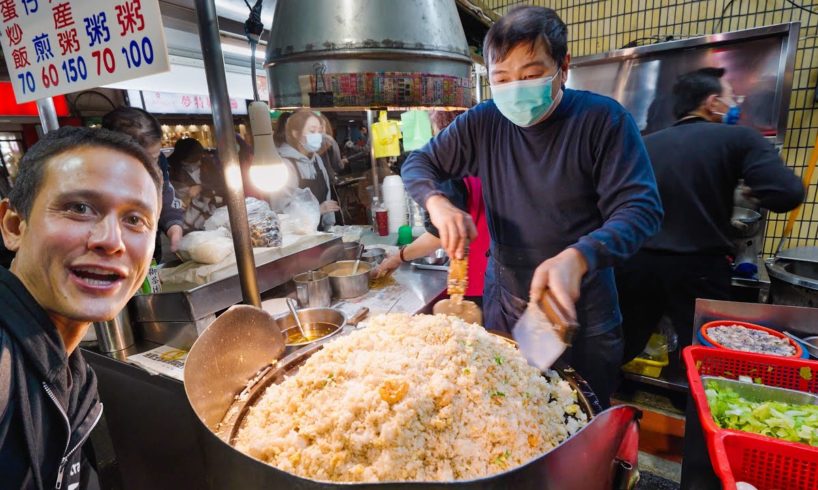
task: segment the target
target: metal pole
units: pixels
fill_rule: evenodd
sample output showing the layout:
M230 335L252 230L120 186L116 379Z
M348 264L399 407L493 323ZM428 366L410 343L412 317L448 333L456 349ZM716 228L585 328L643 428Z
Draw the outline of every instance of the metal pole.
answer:
M476 103L479 104L481 103L483 98L482 93L482 77L479 71L475 69L475 93Z
M59 124L53 100L50 96L36 101L41 125L42 125L43 131L45 133L59 129Z
M375 111L371 109L367 109L367 120L370 150L371 165L372 169L373 189L373 196L381 199L379 181L378 164L375 155L373 129Z
M252 248L241 173L234 129L224 69L224 61L221 47L218 22L214 0L195 0L200 41L214 121L218 153L223 166L224 175L227 186L227 204L243 299L246 304L260 307L261 303Z

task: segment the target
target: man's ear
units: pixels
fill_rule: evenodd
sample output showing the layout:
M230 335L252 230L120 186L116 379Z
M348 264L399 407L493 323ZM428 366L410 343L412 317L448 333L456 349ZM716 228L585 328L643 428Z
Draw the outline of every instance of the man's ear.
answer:
M10 204L8 199L3 199L0 203L0 231L6 248L11 251L15 252L19 250L22 237L26 227L26 222L20 213L11 208Z
M568 75L571 59L571 54L566 52L563 62L561 66L561 79L562 77L561 84L563 85L567 83Z
M710 94L705 100L704 107L707 111L711 113L715 112L716 106L718 102L719 95L715 94Z

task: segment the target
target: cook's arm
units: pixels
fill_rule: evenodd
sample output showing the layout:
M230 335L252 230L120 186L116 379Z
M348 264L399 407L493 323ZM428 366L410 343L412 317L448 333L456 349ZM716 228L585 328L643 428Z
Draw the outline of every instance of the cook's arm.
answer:
M582 237L572 247L581 253L587 265L587 272L613 265L628 258L638 250L646 239L659 232L663 211L654 175L647 152L638 129L630 115L623 111L613 115L610 123L602 134L596 149L596 160L592 170L598 195L598 208L604 219L603 226Z
M479 112L473 109L456 118L451 124L421 148L409 154L401 169L401 176L408 192L414 200L425 207L427 199L433 195L445 195L439 188L439 184L447 180L477 174L476 152L477 148L477 125Z
M775 212L785 212L795 208L803 201L805 192L801 179L783 162L775 148L753 129L747 128L741 128L747 130L744 138L734 143L742 146L734 150L739 152L739 160L741 164L741 174L744 180L744 184L751 189L752 197L758 199L761 206Z
M414 200L426 208L432 222L439 231L442 245L451 258L463 258L466 243L476 236L476 228L469 215L452 204L438 188L438 184L445 180L478 174L476 157L478 137L477 125L481 111L479 106L459 116L445 129L422 148L410 154L400 171L407 190Z

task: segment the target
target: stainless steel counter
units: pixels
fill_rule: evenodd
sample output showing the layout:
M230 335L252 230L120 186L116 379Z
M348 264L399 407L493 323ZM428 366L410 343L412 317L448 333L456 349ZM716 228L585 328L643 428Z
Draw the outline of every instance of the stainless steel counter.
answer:
M349 316L361 307L367 306L372 314L404 312L409 314L430 313L435 300L446 290L447 273L442 271L433 271L417 269L408 264L404 264L394 272L391 279L384 286L372 289L367 294L357 298L336 302L333 306L340 308Z

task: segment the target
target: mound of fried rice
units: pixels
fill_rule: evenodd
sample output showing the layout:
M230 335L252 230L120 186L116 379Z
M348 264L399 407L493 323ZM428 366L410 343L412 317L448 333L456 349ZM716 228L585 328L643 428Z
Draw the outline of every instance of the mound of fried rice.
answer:
M511 344L476 325L466 323L456 317L395 314L371 318L368 326L328 343L293 375L276 385L272 385L248 414L237 438L237 448L282 470L314 480L348 482L409 481L447 481L485 477L521 465L551 449L585 425L588 420L577 404L576 393L555 371L543 374L529 365Z

